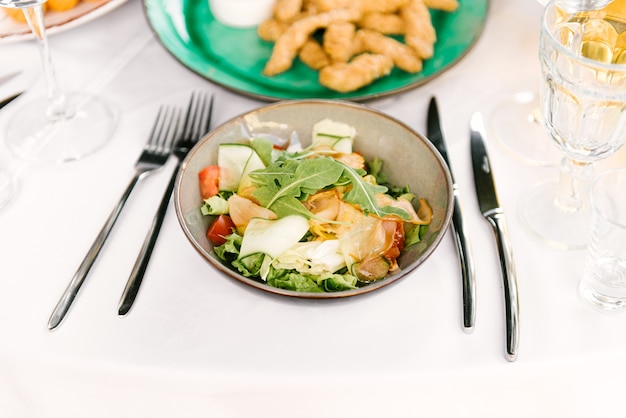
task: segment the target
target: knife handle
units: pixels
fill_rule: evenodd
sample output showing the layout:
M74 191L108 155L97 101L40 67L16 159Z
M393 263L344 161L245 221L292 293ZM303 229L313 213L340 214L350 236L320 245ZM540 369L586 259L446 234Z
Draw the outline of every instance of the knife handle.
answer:
M496 211L486 216L493 228L496 239L499 254L502 273L506 314L507 352L507 360L511 361L515 361L518 353L519 333L519 306L516 274L508 230L503 212Z
M458 190L454 187L454 207L452 221L452 228L457 249L461 264L463 300L463 316L464 330L469 333L473 331L475 322L475 315L476 287L474 267L471 248L465 231Z
M170 181L164 193L160 204L154 217L150 228L145 238L135 263L127 281L118 305L118 315L123 316L127 315L133 305L138 293L149 263L154 248L164 220L174 188L177 173L181 165L180 160L172 173Z

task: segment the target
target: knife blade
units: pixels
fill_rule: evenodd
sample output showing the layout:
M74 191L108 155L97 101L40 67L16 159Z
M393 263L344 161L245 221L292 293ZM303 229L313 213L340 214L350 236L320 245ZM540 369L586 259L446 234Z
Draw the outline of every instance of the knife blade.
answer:
M6 106L22 94L23 94L23 92L19 92L17 93L12 95L8 97L1 100L0 101L0 109L4 108Z
M452 171L443 134L436 98L432 96L429 106L427 117L427 136L442 156L449 168L453 184L454 206L452 218L452 230L455 243L460 261L462 281L463 303L463 324L465 332L472 332L474 328L475 318L476 285L473 258L470 243L465 229L460 201L460 192Z
M484 126L481 114L476 112L471 119L470 126L471 156L478 203L482 214L492 227L496 240L500 261L503 284L506 318L506 358L510 361L515 361L518 355L519 335L519 305L516 272L508 229L504 214L499 202L496 189L492 170L483 137Z

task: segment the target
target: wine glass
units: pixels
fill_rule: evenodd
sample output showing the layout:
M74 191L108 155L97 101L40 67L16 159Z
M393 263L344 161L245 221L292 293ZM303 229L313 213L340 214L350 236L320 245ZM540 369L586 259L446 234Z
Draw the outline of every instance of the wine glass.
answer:
M37 41L42 62L48 96L26 104L16 110L7 124L6 137L6 144L16 155L29 162L58 163L77 160L101 148L110 138L114 128L116 116L114 111L104 101L90 94L76 92L65 93L60 88L52 62L44 22L43 5L47 0L0 0L0 6L21 9Z
M15 194L16 190L15 183L13 179L8 173L4 171L0 171L0 210L7 206L12 200Z
M588 239L589 215L587 192L592 175L594 163L615 153L626 142L626 59L622 65L619 60L625 57L626 42L620 43L617 38L626 40L626 8L615 8L615 13L602 12L569 13L558 6L559 0L553 0L545 8L541 26L539 54L542 71L541 106L547 132L565 156L561 161L559 182L542 183L525 195L521 205L521 215L530 230L549 244L559 249L580 249L585 247Z
M509 153L527 164L539 166L552 166L557 164L559 159L558 149L550 145L546 139L547 135L543 122L539 100L539 94L536 88L525 86L514 92L498 103L489 118L489 125L494 136ZM614 0L559 0L558 5L569 12L594 10L602 8ZM537 0L544 7L549 0Z

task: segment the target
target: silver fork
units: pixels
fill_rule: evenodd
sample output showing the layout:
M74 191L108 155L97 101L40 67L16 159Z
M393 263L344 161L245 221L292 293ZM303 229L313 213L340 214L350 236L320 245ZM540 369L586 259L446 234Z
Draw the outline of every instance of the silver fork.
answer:
M59 326L65 317L87 276L106 240L131 193L138 182L151 172L163 166L171 153L172 145L177 134L180 117L179 110L172 107L162 106L158 113L148 140L140 156L135 165L135 174L123 194L106 221L53 311L48 323L48 328L52 330Z
M188 106L182 134L174 146L173 153L177 158L178 162L154 218L150 229L147 234L142 247L119 302L118 311L119 316L125 316L132 307L140 287L165 216L175 184L176 176L183 161L187 154L200 138L209 132L213 103L213 97L207 98L206 94L199 94L193 93Z

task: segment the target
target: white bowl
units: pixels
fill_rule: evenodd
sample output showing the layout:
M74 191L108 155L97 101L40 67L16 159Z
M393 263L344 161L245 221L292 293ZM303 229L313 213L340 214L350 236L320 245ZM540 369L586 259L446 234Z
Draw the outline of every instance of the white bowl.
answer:
M274 0L208 0L210 9L216 20L225 25L240 28L252 27L257 25L271 16Z

